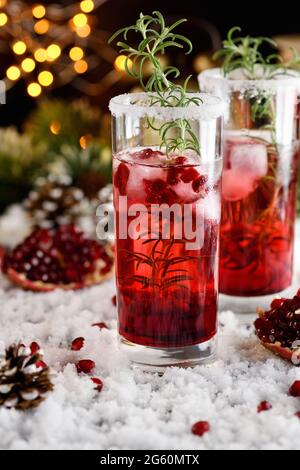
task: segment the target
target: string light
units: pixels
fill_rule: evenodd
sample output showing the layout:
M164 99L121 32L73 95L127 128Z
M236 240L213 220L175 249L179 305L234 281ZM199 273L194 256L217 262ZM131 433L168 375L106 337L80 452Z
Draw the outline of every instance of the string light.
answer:
M79 13L73 17L73 22L76 28L80 28L85 26L88 22L88 20L87 16L83 13Z
M91 29L89 25L88 24L84 26L79 28L76 28L76 33L79 37L84 38L88 37L91 33Z
M76 61L81 60L84 56L84 51L79 47L73 47L70 51L69 55L71 59L71 60Z
M13 47L12 47L15 54L20 55L24 54L25 53L27 48L26 44L22 41L18 41L14 43Z
M0 12L0 27L5 26L3 25L7 24L8 20L8 18L6 14L2 12L1 14Z
M27 58L22 61L21 66L24 71L24 72L29 73L33 71L35 69L36 65L34 60L30 58Z
M42 90L41 86L38 83L34 82L30 84L29 84L27 88L27 91L30 96L35 98L39 96L41 94Z
M61 54L61 49L59 45L57 44L51 44L47 49L46 54L47 52L47 58L49 61L53 61L57 59Z
M51 133L55 135L59 135L61 130L61 126L60 122L55 120L56 121L52 121L50 125L50 129Z
M48 20L44 19L43 19L39 21L34 25L34 29L37 34L45 34L48 32L50 25Z
M47 59L47 51L45 49L41 48L40 48L35 51L34 56L36 61L41 63L46 61Z
M75 62L74 66L74 70L79 74L84 74L88 69L88 65L86 61L84 60L80 60L76 62Z
M93 11L94 7L94 2L91 0L82 0L80 4L81 11L83 11L85 13L89 13Z
M124 55L120 55L115 59L114 66L115 70L122 73L126 71L126 63L127 57ZM131 60L129 58L127 64L129 69L130 68L131 68L133 64Z
M36 5L32 10L32 14L35 18L40 19L44 17L46 13L46 10L44 6L42 5Z
M53 75L51 72L47 71L43 71L39 73L38 78L39 84L45 87L51 86L50 85L53 83L54 79Z
M16 66L12 66L7 69L6 74L7 78L12 81L15 81L19 79L21 75L20 69Z

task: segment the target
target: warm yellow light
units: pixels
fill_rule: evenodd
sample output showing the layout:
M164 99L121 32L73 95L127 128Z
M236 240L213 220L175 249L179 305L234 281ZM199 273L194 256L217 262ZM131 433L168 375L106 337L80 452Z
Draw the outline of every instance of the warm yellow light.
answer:
M89 145L92 139L92 136L90 135L83 135L80 139L80 146L82 149L86 149Z
M115 70L119 72L125 72L126 70L126 64L127 56L123 55L119 55L115 60L114 65ZM128 59L127 64L127 65L129 69L131 68L133 64L131 59Z
M0 13L0 27L5 25L7 23L8 19L7 15L4 13Z
M0 0L0 8L2 8L6 6L7 2L7 0Z
M41 86L37 83L33 82L34 83L29 84L27 88L27 91L30 96L35 98L36 97L37 97L41 94L42 90Z
M47 71L43 71L39 73L38 78L39 83L43 86L46 87L50 86L53 83L54 79L53 75L51 72Z
M61 125L59 121L52 121L50 125L50 129L51 133L55 135L59 135L59 134L61 130Z
M84 55L84 51L79 47L73 47L70 51L69 55L70 57L73 61L77 61L82 59Z
M76 72L76 73L80 74L84 74L88 69L88 65L86 61L84 60L80 60L76 62L75 61L74 68Z
M47 49L47 59L51 61L56 60L61 54L61 49L59 45L55 44L51 44Z
M34 60L30 58L27 58L22 61L21 66L24 71L28 73L32 72L35 68L36 65Z
M6 72L7 78L12 81L18 80L20 78L21 74L21 73L18 67L16 66L12 66L8 68Z
M84 38L88 37L90 35L91 31L91 29L89 25L88 24L84 26L79 28L76 28L76 33L79 37Z
M18 55L21 55L25 53L27 48L26 44L22 41L16 41L18 42L14 43L13 48L14 53Z
M34 29L37 34L45 34L48 32L50 25L48 20L44 19L43 19L39 21L34 25Z
M78 28L83 27L87 24L88 20L87 16L83 13L77 13L73 18L73 22L75 26L76 27Z
M91 0L83 0L82 2L81 0L80 6L81 10L85 13L89 13L93 11L94 7L94 2Z
M42 5L36 5L32 10L32 14L35 18L39 19L44 17L46 13L46 10L44 6Z
M36 60L36 61L41 62L45 62L47 59L47 51L45 49L41 48L40 48L35 51L34 56Z

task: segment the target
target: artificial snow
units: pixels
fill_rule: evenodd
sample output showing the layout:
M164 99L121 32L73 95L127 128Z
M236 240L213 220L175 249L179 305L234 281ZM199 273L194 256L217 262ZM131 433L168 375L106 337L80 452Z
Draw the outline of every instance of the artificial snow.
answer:
M21 340L27 344L33 341L39 342L45 352L45 361L52 367L55 389L38 408L25 412L0 408L0 449L166 449L170 450L235 449L300 449L300 420L293 415L300 410L300 399L289 397L288 391L291 384L300 377L299 369L274 356L262 347L255 336L251 325L255 316L237 316L232 312L220 313L219 358L215 366L190 369L169 368L162 377L133 368L117 349L116 310L110 299L115 293L114 281L109 281L100 286L76 292L64 292L58 291L48 294L33 294L13 287L4 279L0 283L0 352L12 342ZM95 360L96 368L91 376L103 379L104 387L101 393L94 390L95 385L88 376L77 374L74 364L81 359ZM212 430L201 438L191 434L191 425L200 420L209 421ZM71 344L75 337L85 337L85 347L79 352L71 352ZM271 410L258 414L257 407L262 400L266 400L274 406ZM102 321L110 328L101 330L90 325Z

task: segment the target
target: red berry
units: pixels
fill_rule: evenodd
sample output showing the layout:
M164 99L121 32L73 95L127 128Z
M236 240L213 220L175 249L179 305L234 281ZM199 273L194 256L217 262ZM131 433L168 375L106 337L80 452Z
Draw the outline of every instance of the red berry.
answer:
M279 299L274 299L271 304L271 308L273 309L280 308L284 303L285 299L281 298Z
M204 421L201 421L197 422L193 425L191 430L193 434L198 436L201 437L206 433L210 431L210 426L208 422Z
M112 303L115 307L117 304L116 295L114 295L111 300Z
M297 296L300 297L300 288L297 292Z
M175 163L177 165L183 165L187 160L187 158L183 156L180 156L176 158Z
M91 360L85 359L87 360L80 360L76 365L77 372L80 373L88 374L92 372L94 370L95 366L95 362Z
M180 180L180 175L182 170L173 166L168 169L167 178L167 183L172 186L178 184Z
M104 322L100 322L98 323L92 324L92 327L97 327L101 330L104 329L108 329L108 327L106 323Z
M207 182L208 179L207 176L203 176L203 175L193 181L192 186L194 192L199 193L200 191Z
M40 349L40 347L38 343L36 342L32 342L30 345L31 354L33 355L37 353Z
M199 177L199 173L198 172L195 168L191 167L192 168L185 169L181 176L181 180L185 183L189 183L194 180L195 180Z
M271 408L272 410L272 405L267 401L263 401L258 405L257 410L258 414L259 413L270 410Z
M83 348L85 340L83 337L79 337L75 339L74 339L71 346L72 351L79 351Z
M129 177L130 172L128 166L124 163L120 163L116 172L114 176L114 184L117 189L118 189L120 194L122 195L126 195L126 189Z
M40 368L44 369L48 366L47 365L44 361L40 360L41 361L37 361L35 364L36 368Z
M154 150L150 148L147 148L135 153L134 156L144 160L146 160L153 157L159 157L165 155L161 152L156 150Z
M96 385L95 390L99 392L101 392L103 388L104 385L101 379L97 378L91 378L92 382Z
M296 381L295 381L291 387L290 386L289 392L291 396L296 397L300 397L300 380Z

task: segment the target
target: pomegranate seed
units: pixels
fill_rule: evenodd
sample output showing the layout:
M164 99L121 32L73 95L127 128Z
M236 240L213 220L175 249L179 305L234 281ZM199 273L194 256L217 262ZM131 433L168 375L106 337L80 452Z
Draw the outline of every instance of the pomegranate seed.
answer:
M91 378L92 382L96 385L95 390L99 392L101 392L103 388L104 385L101 379L97 378Z
M104 322L100 322L98 323L92 324L92 327L97 327L101 330L104 329L108 329L108 327L106 323Z
M273 309L280 308L284 303L285 299L281 298L282 299L274 299L271 304L271 308Z
M91 360L86 359L84 360L80 360L76 365L77 372L80 373L88 374L92 372L94 370L95 366L95 362Z
M40 347L38 343L36 342L32 342L30 345L31 354L33 355L37 353L40 349Z
M199 193L200 191L206 183L208 179L207 176L203 176L203 175L193 181L192 186L194 192Z
M172 185L176 185L179 183L180 179L180 175L182 170L173 166L169 168L167 175L167 183L172 186Z
M116 295L114 295L111 300L112 303L115 307L117 304Z
M44 361L40 360L41 361L37 361L35 364L35 365L37 368L41 368L43 369L47 368L47 365Z
M194 180L196 180L199 176L199 175L198 171L194 168L188 168L183 172L181 176L181 180L185 183L189 183Z
M114 184L116 188L118 188L120 194L122 195L126 195L126 188L128 181L130 173L128 166L124 163L120 163L120 164L114 176Z
M79 351L83 348L85 340L83 337L79 337L75 339L74 339L71 346L72 351Z
M201 437L206 433L210 431L210 426L208 422L204 421L201 421L197 422L193 425L191 430L193 434L198 436Z
M300 397L300 380L296 381L295 381L291 387L290 386L289 392L291 396L296 397Z
M300 288L297 292L297 296L300 297Z
M177 165L183 165L187 160L187 158L183 156L180 156L176 158L175 163Z
M271 409L272 409L272 405L267 401L263 401L258 405L257 410L258 414L259 413L267 411Z

